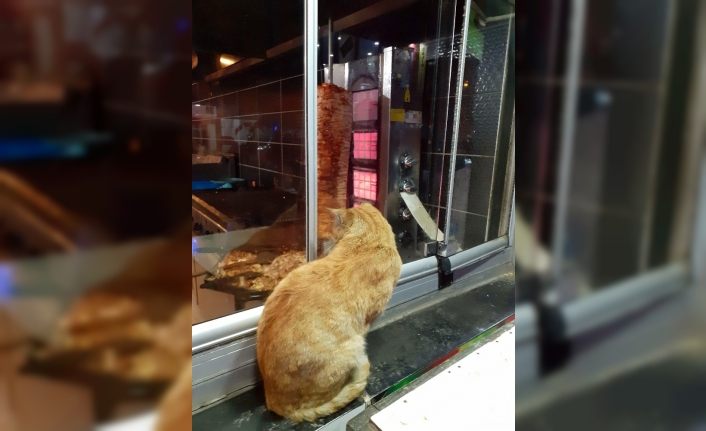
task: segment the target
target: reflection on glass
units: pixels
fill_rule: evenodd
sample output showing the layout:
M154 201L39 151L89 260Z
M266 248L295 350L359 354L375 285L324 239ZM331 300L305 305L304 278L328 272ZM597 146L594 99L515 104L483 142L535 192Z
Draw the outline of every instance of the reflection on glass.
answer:
M303 2L297 1L284 4L266 14L263 4L254 6L259 12L250 17L257 22L242 22L244 4L224 5L230 16L224 16L221 9L198 6L195 11L194 30L195 53L199 59L199 65L193 69L192 114L192 275L193 324L260 305L280 280L293 269L305 262L305 164L303 134L303 58L301 46L278 55L268 55L265 51L303 34ZM234 27L220 25L223 19L232 19ZM214 27L222 30L214 39Z

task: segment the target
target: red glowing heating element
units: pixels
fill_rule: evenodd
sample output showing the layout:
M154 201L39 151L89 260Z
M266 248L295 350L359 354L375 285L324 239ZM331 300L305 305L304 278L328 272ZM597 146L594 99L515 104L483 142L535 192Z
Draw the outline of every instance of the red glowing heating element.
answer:
M353 169L353 193L355 197L372 201L376 201L377 191L377 174L373 172Z
M354 132L354 159L363 160L377 160L377 142L378 134L375 130L371 132Z

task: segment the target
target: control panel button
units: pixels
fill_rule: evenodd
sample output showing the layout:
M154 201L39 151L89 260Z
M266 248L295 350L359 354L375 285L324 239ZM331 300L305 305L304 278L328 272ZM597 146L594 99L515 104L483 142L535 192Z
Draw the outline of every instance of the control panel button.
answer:
M400 191L402 192L413 193L416 191L416 187L414 183L411 179L407 178L405 178L401 180L400 185Z
M404 169L409 169L413 167L417 162L412 156L407 153L405 153L400 156L399 163L401 168Z
M399 211L399 216L401 220L406 221L410 220L412 218L412 214L408 207L401 207Z

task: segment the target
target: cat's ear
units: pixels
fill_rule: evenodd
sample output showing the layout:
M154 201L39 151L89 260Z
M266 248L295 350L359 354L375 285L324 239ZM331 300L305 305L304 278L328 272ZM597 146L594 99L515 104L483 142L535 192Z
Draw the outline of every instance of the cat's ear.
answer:
M329 208L328 210L330 211L334 218L334 226L338 228L339 227L343 226L344 222L345 210L341 209L337 209Z

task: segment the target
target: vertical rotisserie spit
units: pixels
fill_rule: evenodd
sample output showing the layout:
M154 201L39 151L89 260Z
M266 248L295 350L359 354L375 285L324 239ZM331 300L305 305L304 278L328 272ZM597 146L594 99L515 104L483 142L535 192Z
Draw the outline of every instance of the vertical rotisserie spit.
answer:
M352 102L351 95L347 90L332 84L323 84L318 87L317 99L318 121L317 127L318 135L318 234L320 242L327 239L330 235L333 219L332 214L326 209L333 208L345 208L347 203L347 193L349 156L352 128Z

